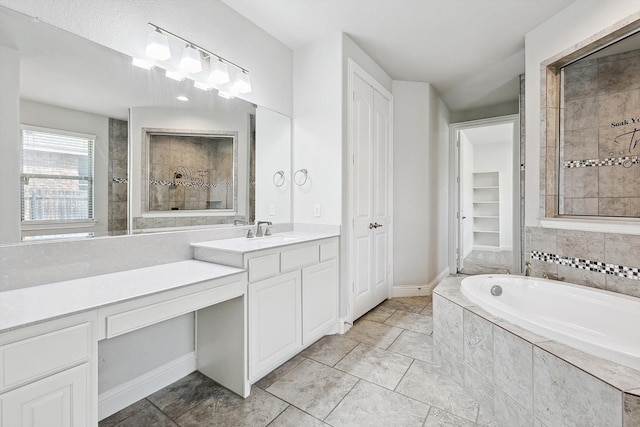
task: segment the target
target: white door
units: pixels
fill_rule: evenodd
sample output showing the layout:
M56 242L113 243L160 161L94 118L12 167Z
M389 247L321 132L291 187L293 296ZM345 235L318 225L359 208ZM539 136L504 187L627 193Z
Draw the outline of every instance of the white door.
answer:
M361 78L354 74L353 79L353 97L351 122L353 159L352 209L353 217L352 262L353 286L353 320L358 318L388 297L389 244L388 179L390 122L389 101Z

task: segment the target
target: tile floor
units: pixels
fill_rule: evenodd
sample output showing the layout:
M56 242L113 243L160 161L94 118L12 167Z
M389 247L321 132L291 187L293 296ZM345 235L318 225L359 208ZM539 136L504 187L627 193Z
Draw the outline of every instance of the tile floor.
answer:
M431 296L389 299L358 320L347 334L326 336L253 385L250 397L244 400L201 374L196 372L147 397L100 422L99 427L200 426L302 427L307 426L467 426L494 425L490 419L478 424L479 404L465 390L443 374L432 360L432 313Z

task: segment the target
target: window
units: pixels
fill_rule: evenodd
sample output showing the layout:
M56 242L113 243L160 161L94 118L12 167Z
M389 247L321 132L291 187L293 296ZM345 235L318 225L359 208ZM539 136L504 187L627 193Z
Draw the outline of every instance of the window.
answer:
M64 131L23 126L22 131L21 181L22 219L23 223L37 223L50 222L61 223L93 220L94 146L95 136L73 133Z

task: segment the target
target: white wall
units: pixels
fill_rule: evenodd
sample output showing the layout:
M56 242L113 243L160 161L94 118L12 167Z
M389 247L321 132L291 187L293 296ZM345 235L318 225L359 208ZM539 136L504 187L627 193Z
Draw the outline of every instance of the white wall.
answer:
M431 169L429 184L427 188L432 205L432 209L428 213L428 219L430 226L429 238L431 245L428 262L430 267L429 286L435 286L441 278L448 274L449 234L449 223L450 219L448 210L449 202L449 136L450 112L433 87L429 97L430 108L429 127L429 162Z
M335 33L328 37L298 49L294 53L294 86L293 171L308 169L308 182L302 186L294 185L293 200L293 221L297 223L335 224L340 226L342 219L342 154L343 150L342 71L342 33ZM313 212L315 204L320 205L321 216L316 218Z
M180 109L151 107L136 107L131 109L129 129L130 129L130 144L131 160L130 183L132 206L131 210L133 218L143 216L142 203L137 201L142 201L142 162L147 160L142 158L143 146L143 128L164 129L180 131L233 131L238 133L237 145L238 161L237 167L238 203L236 209L238 215L244 215L247 211L248 166L249 142L249 114L243 111L207 110ZM228 212L211 213L205 212L209 215L228 215ZM161 216L166 214L149 214L149 216ZM196 215L206 215L203 211ZM181 215L173 212L170 215Z
M20 120L21 124L95 135L94 156L94 215L96 222L96 226L87 229L81 228L74 229L68 232L81 232L88 231L100 236L108 235L108 165L109 155L108 126L109 118L107 117L29 101L22 100L20 104Z
M474 159L474 147L463 132L459 132L460 142L459 152L460 154L460 183L459 187L461 192L461 206L460 215L467 218L463 220L462 240L463 246L461 250L461 257L464 258L473 250L474 239L473 228L473 185Z
M393 81L394 111L394 243L394 287L424 287L430 284L447 269L448 233L448 122L449 112L429 83Z
M582 0L573 3L556 15L525 35L526 81L525 85L526 97L525 103L526 119L526 158L525 181L525 226L539 226L540 186L540 117L541 63L635 13L640 12L640 0L612 0L604 2L600 0Z
M273 222L291 222L291 196L292 186L291 163L291 119L281 114L259 106L256 111L256 124L257 134L255 155L256 159L255 168L256 185L255 190L255 214L256 220L265 220ZM278 171L284 171L284 183L278 188L274 182L274 175ZM277 179L275 183L281 183Z
M218 0L203 1L199 0L109 0L77 0L53 1L31 0L0 0L0 4L32 16L36 16L41 20L79 35L131 56L143 57L149 30L148 22L153 22L238 64L250 71L253 91L242 98L256 104L264 106L291 116L293 111L292 104L292 51L266 32Z
M473 162L474 172L499 172L500 240L500 248L503 250L512 250L513 244L513 149L512 144L505 142L500 143L490 143L478 145L474 147L473 155L474 157Z
M19 96L20 80L20 60L18 51L0 46L0 104L0 181L5 185L0 185L0 244L20 242L21 237L20 230L21 223L20 192L20 114Z

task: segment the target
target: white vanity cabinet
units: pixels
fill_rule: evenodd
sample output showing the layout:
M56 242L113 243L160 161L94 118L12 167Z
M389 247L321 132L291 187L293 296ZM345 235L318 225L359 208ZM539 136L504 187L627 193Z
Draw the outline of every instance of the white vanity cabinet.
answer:
M0 427L54 427L91 426L97 424L96 402L97 394L97 341L95 311L7 332L0 334Z
M338 301L337 238L284 247L266 254L262 251L245 254L249 277L248 292L249 340L249 379L252 383L258 380L294 355L326 334L334 332L337 327L338 315Z
M249 302L249 338L250 360L250 381L252 382L267 374L282 361L298 351L302 345L301 310L301 278L299 270L267 279L251 283L248 288Z
M234 239L194 244L194 257L199 260L227 264L248 269L248 312L249 382L254 383L303 349L325 335L337 332L338 324L338 237L318 238L305 242L291 235L285 238L274 236L274 241L294 242L269 247L270 238L258 239L247 239L247 244L252 246L251 250L243 250L242 239Z

